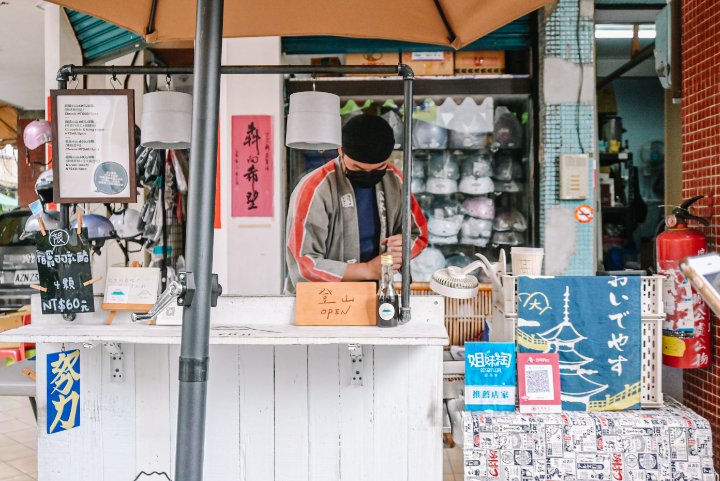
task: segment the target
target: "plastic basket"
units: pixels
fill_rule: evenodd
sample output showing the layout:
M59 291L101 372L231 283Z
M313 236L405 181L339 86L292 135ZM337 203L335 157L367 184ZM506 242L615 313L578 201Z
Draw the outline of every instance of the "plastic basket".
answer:
M469 299L461 299L445 298L445 325L451 345L462 345L466 342L478 341L482 339L485 325L491 314L492 302L492 292L490 284L481 284L477 297ZM430 288L428 283L412 283L411 288L411 295L436 295Z
M642 322L641 359L642 364L641 373L641 408L658 408L663 406L661 362L662 356L662 322L665 317L662 295L664 276L643 276L641 286L641 318ZM511 332L515 332L518 306L517 291L517 277L511 276L503 276L503 297L506 321L513 323Z

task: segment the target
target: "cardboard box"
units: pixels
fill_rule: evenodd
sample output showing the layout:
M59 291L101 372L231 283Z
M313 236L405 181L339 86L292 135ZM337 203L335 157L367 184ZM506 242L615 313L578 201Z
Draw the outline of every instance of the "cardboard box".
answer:
M453 52L447 51L439 51L437 52L404 52L402 55L402 63L406 64L411 67L416 76L453 76Z
M397 66L399 63L399 53L351 53L346 54L345 65L362 65ZM367 76L378 75L382 76L384 74L348 74L348 76Z
M461 75L503 74L505 71L505 51L460 51L455 53L454 66L454 74Z

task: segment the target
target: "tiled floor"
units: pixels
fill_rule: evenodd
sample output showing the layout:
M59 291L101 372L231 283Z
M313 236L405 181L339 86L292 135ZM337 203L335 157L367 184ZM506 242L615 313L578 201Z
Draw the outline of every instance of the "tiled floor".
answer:
M454 448L444 448L444 453L443 476L443 481L464 481L463 468L463 452L461 448L456 447Z
M19 397L8 397L0 396L0 481L28 481L37 479L37 432L35 420L28 399Z

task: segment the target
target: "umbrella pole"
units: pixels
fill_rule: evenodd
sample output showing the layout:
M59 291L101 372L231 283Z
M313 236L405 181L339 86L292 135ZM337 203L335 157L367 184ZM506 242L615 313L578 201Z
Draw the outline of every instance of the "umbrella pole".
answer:
M404 129L403 162L402 209L402 259L401 274L402 278L401 301L401 316L402 322L409 322L411 317L410 304L410 272L412 213L411 209L412 149L412 118L413 96L413 83L414 75L411 69L402 64L399 69L403 77L404 95Z
M188 285L194 281L195 294L190 306L184 309L179 367L179 389L175 481L198 481L203 479L203 466L209 350L210 309L211 305L215 194L221 64L222 38L223 0L197 0L197 10L194 71L192 131L192 142L189 179L186 258L188 263Z

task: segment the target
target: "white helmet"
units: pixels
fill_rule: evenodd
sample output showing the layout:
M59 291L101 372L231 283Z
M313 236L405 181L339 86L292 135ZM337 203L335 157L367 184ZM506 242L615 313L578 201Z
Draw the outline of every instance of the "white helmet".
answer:
M132 208L127 208L124 212L111 215L110 220L114 227L117 236L121 239L130 239L139 236L143 231L143 225L140 212Z
M482 219L471 217L466 217L462 224L461 230L464 237L474 238L481 237L489 238L492 234L493 226L493 220Z
M424 179L420 178L413 177L411 181L411 192L414 194L424 193L426 190L426 184Z
M42 212L41 215L44 226L47 231L61 228L60 215L58 212L49 211L47 212ZM28 218L24 227L24 232L20 235L21 240L33 235L41 231L40 225L38 220L38 216L33 215Z
M411 274L414 282L430 282L433 273L445 266L445 258L440 250L432 247L428 247L421 252L418 256L411 260Z
M455 180L447 179L429 178L426 182L426 191L431 194L448 195L452 194L458 191L458 182Z
M464 176L459 183L459 191L465 194L474 195L481 195L493 192L495 188L495 184L491 177L484 177Z

